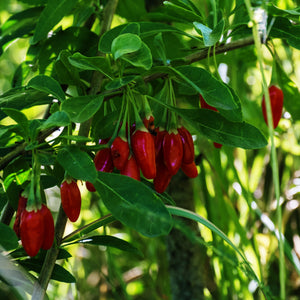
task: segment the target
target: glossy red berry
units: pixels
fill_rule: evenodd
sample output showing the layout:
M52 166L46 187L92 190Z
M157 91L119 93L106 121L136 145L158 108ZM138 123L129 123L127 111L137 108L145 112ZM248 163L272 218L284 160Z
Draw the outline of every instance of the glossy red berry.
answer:
M180 135L182 142L183 148L183 152L182 163L187 164L193 163L195 155L194 154L194 146L193 139L190 133L186 128L182 126L183 127L178 128L178 131Z
M111 146L111 153L114 166L119 170L122 170L124 167L126 162L127 162L130 152L130 151L127 139L126 138L122 138L119 136L117 137L116 137Z
M283 105L283 93L281 89L273 85L269 87L269 92L270 100L272 115L273 122L273 126L274 130L277 127L282 115ZM262 104L262 110L264 119L267 125L268 125L267 114L266 108L265 97L263 97Z
M172 175L168 169L164 164L163 161L157 161L157 174L153 181L155 191L159 193L163 193L167 188L171 180L172 176Z
M27 198L20 195L18 205L18 207L15 220L13 227L13 229L18 237L20 238L20 227L21 215L24 210L25 210L27 202Z
M124 167L120 172L120 174L125 175L132 178L137 180L140 181L140 171L136 161L135 157L131 155L128 159Z
M96 190L93 184L92 183L87 181L86 183L86 187L88 191L92 192L96 192Z
M78 218L80 214L81 204L81 196L80 191L77 184L74 180L66 180L64 181L63 181L60 188L61 196L61 201L63 209L66 214L70 220L71 222L75 222Z
M191 178L194 178L198 176L198 171L195 163L193 160L193 162L189 164L184 164L184 162L181 166L182 171L186 174L185 175Z
M143 174L147 179L151 179L155 178L156 174L155 153L155 148L153 136L149 132L145 127L141 127L141 128L135 131L131 137L131 145L134 155L139 166Z
M44 231L43 242L41 248L45 250L46 250L50 249L53 243L54 239L54 222L53 217L49 209L46 205L42 204L41 211L40 209L40 214L42 215L44 226Z
M22 244L27 254L32 257L36 255L39 251L43 243L44 239L44 224L43 217L39 210L35 211L34 210L29 212L25 209L22 213L21 217L20 228L20 233Z
M97 170L97 171L108 172L112 172L114 167L113 162L111 151L111 149L109 148L106 148L99 150L96 154L94 158L94 163Z
M152 115L148 115L150 116L144 117L143 122L144 126L151 132L153 132L155 128L154 121L154 117Z
M181 138L177 130L173 130L173 131L168 132L164 135L163 142L163 153L164 163L167 168L172 175L175 175L181 166L183 154L183 147L182 143Z
M155 131L154 139L155 147L155 153L156 159L161 160L163 160L163 141L164 135L168 132L165 130L160 128L156 128Z

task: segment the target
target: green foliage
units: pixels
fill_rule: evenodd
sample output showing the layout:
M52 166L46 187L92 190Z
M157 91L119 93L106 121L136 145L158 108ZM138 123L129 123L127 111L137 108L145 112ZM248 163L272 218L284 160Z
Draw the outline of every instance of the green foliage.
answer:
M115 1L21 0L0 3L0 182L0 259L8 273L0 271L0 295L8 299L14 294L20 299L37 292L35 281L39 278L43 290L51 300L61 298L61 285L72 283L69 293L75 298L132 299L161 299L172 298L167 262L171 255L165 241L173 228L180 230L195 247L202 246L198 261L206 261L202 279L207 299L256 299L291 298L299 289L294 278L300 274L300 263L296 254L300 228L298 215L299 159L299 88L300 10L289 1L275 1L261 6L268 18L262 31L268 41L258 49L251 12L258 12L249 8L250 1L213 1L177 0L167 1L129 0ZM158 142L159 130L163 129L175 131L183 125L191 132L195 151L195 166L199 175L192 180L193 190L182 192L179 185L159 194L156 189L163 167L167 169L164 156L158 149L165 142ZM50 208L56 224L56 238L51 250L42 250L34 257L28 258L16 235L20 216L16 214L21 192L32 201L37 211L43 202ZM131 157L138 158L132 147L132 135L137 129L149 131L156 144L155 162L156 176L147 180L139 169L145 161L137 161L141 181L125 176ZM63 236L67 219L62 209L58 190L62 181L74 179L81 193L81 212L78 221L68 224L69 235ZM272 131L264 122L260 105L267 85L278 85L284 95L284 108L279 126ZM110 150L116 135L128 142L130 156L126 157L123 168L117 169L115 163L126 151L114 152ZM182 195L195 211L180 207L170 195ZM101 153L109 153L113 167L106 171ZM182 276L193 280L195 266ZM275 147L278 154L279 168L274 162ZM200 94L210 109L201 107ZM283 227L279 230L281 209L283 213ZM277 252L283 245L285 257ZM140 150L148 154L150 145ZM273 190L280 190L281 200ZM216 149L212 142L222 144ZM281 204L276 212L274 203ZM273 181L278 173L280 181ZM196 222L193 230L189 222ZM51 288L46 289L51 278Z

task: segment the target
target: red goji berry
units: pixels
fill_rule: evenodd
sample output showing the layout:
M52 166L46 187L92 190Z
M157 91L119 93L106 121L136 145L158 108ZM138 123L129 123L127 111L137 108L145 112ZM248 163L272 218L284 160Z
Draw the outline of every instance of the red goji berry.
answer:
M183 127L178 128L178 131L180 135L182 141L183 147L183 153L182 162L185 164L189 164L193 162L194 160L195 155L194 154L194 146L193 139L190 133L186 128L182 126Z
M40 214L42 215L44 226L44 233L43 242L41 248L45 250L46 250L50 249L53 243L54 239L54 222L53 217L49 209L46 205L42 204L41 211L40 209Z
M67 215L71 222L75 222L78 218L80 214L81 204L81 196L80 191L77 184L74 180L64 180L61 185L60 189L61 195L61 201L63 209L66 214Z
M151 134L145 127L141 127L141 128L135 131L131 137L131 145L134 155L139 166L145 178L149 179L153 179L156 175L155 152L155 148L153 136Z
M183 147L181 138L177 130L173 130L173 131L168 132L164 135L163 142L163 153L164 163L167 168L172 175L175 175L179 169L182 162L183 152Z
M13 227L13 229L18 237L20 238L20 227L21 215L24 210L25 210L27 202L27 198L20 195L18 205L18 207L15 220Z
M20 233L22 244L27 254L32 257L36 255L39 251L43 243L44 239L44 226L43 217L40 210L34 211L28 211L25 209L22 213L21 217L20 228Z
M136 161L135 157L131 155L128 159L124 167L120 172L120 174L125 175L132 178L137 180L140 181L140 171Z
M186 164L182 163L181 167L182 171L186 174L185 175L191 178L194 178L198 176L198 172L195 162L193 161L192 163L188 164Z
M153 181L155 191L159 193L163 193L167 188L171 180L172 176L172 175L168 169L163 162L164 161L159 160L156 165L157 167L157 174Z
M130 151L127 139L126 138L122 138L119 136L117 137L116 137L111 146L111 153L114 166L119 170L123 169L126 162L127 162L130 152Z
M277 127L282 115L283 105L283 93L281 89L273 85L268 88L269 92L271 108L273 122L273 126L274 130ZM264 119L267 125L268 125L267 114L266 107L265 98L263 95L262 106L262 110Z

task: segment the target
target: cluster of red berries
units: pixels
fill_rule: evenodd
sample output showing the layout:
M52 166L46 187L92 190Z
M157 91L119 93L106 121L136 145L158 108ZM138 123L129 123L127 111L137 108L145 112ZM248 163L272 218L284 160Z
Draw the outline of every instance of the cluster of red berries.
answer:
M52 215L50 211L46 205L42 204L40 209L28 211L26 208L27 202L27 198L20 195L16 217L13 227L14 231L21 240L24 248L27 254L32 257L36 255L39 251L41 249L47 250L51 248L54 238L54 221Z
M198 174L197 168L194 162L194 146L192 137L188 130L183 127L173 130L167 131L160 128L155 128L153 115L143 119L143 125L132 129L129 142L127 137L121 136L116 137L109 148L105 148L98 151L95 156L94 161L97 170L104 172L113 172L115 167L120 173L140 181L140 171L146 179L153 179L154 187L157 192L161 193L165 191L173 175L181 168L188 177L195 178ZM92 192L96 191L94 187L90 182L86 182L87 189ZM100 140L100 144L107 144L109 139Z

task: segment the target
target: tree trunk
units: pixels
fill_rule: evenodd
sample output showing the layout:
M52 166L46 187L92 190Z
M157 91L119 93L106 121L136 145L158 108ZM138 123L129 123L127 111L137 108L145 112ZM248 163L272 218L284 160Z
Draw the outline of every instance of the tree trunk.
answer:
M215 299L217 291L216 285L213 279L212 271L209 263L209 259L206 253L206 247L197 243L193 242L181 231L175 228L174 228L167 238L167 245L171 291L173 300L189 300L204 299L204 289L206 286ZM184 208L191 211L195 211L194 197L193 192L193 185L192 180L185 176L181 170L172 179L168 191L178 207ZM200 233L198 225L196 222L186 219L180 218L180 221L195 234L200 237Z

